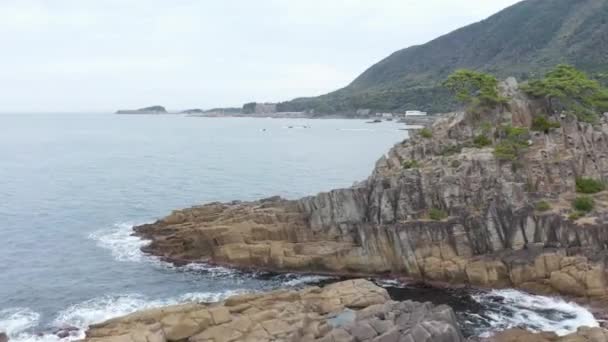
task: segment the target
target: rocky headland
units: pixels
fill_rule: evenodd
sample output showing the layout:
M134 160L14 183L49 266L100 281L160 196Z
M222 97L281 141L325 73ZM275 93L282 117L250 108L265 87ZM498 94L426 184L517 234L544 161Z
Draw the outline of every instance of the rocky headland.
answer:
M543 293L557 293L581 297L601 298L607 295L605 260L608 235L605 210L608 205L608 193L601 191L587 196L595 205L584 215L572 207L577 197L577 179L605 180L608 175L608 121L604 116L595 124L583 122L571 115L559 115L548 110L546 101L532 99L521 91L514 78L500 84L500 94L509 100L506 104L481 114L468 112L452 113L436 121L431 127L396 145L378 161L370 177L354 186L296 200L270 198L252 202L213 203L175 211L157 222L136 227L136 234L151 241L144 251L176 263L203 262L247 268L353 275L389 275L414 279L490 287L516 287ZM550 129L534 130L534 122L540 112L552 124ZM504 149L517 143L516 151Z
M604 189L608 174L608 115L598 115L592 119L563 109L565 103L546 97L534 96L513 78L476 92L492 107L477 102L466 111L447 114L392 148L387 154L379 159L369 178L351 187L294 200L273 197L250 202L211 203L173 212L156 222L135 227L135 234L151 242L141 250L176 264L207 263L250 269L358 276L391 276L428 282L496 288L515 287L537 293L565 295L597 303L607 300L606 261L608 242L608 192ZM88 340L161 341L301 340L338 341L457 341L464 339L449 308L411 302L391 302L385 291L366 281L357 280L294 292L284 291L233 298L217 305L194 304L141 312L93 326L87 334ZM492 341L608 341L605 329L584 327L567 336L512 329L491 336ZM486 76L463 72L461 76L487 81Z

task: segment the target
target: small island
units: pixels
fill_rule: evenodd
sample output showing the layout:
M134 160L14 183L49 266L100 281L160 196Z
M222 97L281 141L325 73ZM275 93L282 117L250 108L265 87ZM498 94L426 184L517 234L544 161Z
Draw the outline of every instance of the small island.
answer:
M196 108L192 109L190 109L184 110L179 112L179 114L203 114L205 113L202 109Z
M165 107L158 105L154 105L156 106L152 106L133 110L119 110L115 113L117 114L168 114L168 113Z

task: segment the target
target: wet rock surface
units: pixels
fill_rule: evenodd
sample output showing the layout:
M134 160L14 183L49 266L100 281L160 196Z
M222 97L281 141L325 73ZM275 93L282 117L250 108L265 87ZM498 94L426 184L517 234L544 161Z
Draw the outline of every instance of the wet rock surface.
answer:
M379 342L404 341L464 341L451 307L408 301L400 302L391 300L385 290L366 280L361 279L334 283L323 288L311 287L296 291L277 291L264 294L249 294L232 297L223 302L214 304L189 304L146 310L91 326L86 335L86 341L216 341L375 341Z
M481 341L504 342L604 342L608 341L608 331L601 328L594 328L582 327L577 330L577 332L564 336L559 336L553 333L544 332L542 333L535 333L521 329L511 329L498 333L490 338L484 339Z

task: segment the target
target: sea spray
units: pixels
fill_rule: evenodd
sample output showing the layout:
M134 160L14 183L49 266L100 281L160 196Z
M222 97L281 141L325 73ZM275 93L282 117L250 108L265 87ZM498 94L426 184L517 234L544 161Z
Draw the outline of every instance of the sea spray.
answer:
M446 304L453 308L465 335L488 337L495 332L511 328L523 328L532 331L550 331L563 335L576 331L578 327L584 326L594 327L600 325L590 311L575 303L566 301L560 298L534 295L522 291L511 289L493 290L489 291L467 288L438 288L422 284L408 284L393 280L376 280L377 284L386 288L394 300L401 300L428 301L437 305Z
M537 332L544 331L551 331L561 336L575 332L579 326L598 327L599 323L590 311L574 302L569 302L561 298L535 295L512 289L503 289L501 290L494 290L473 295L474 299L483 306L482 313L477 314L475 318L480 323L489 327L482 335L489 335L491 331L498 331L518 327Z

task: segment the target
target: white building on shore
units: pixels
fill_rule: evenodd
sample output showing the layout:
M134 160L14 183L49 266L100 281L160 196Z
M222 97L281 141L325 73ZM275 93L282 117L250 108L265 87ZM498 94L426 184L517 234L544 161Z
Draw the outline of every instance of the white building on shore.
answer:
M409 110L405 112L405 115L406 117L411 116L426 116L427 114L427 112L423 112L418 110Z

